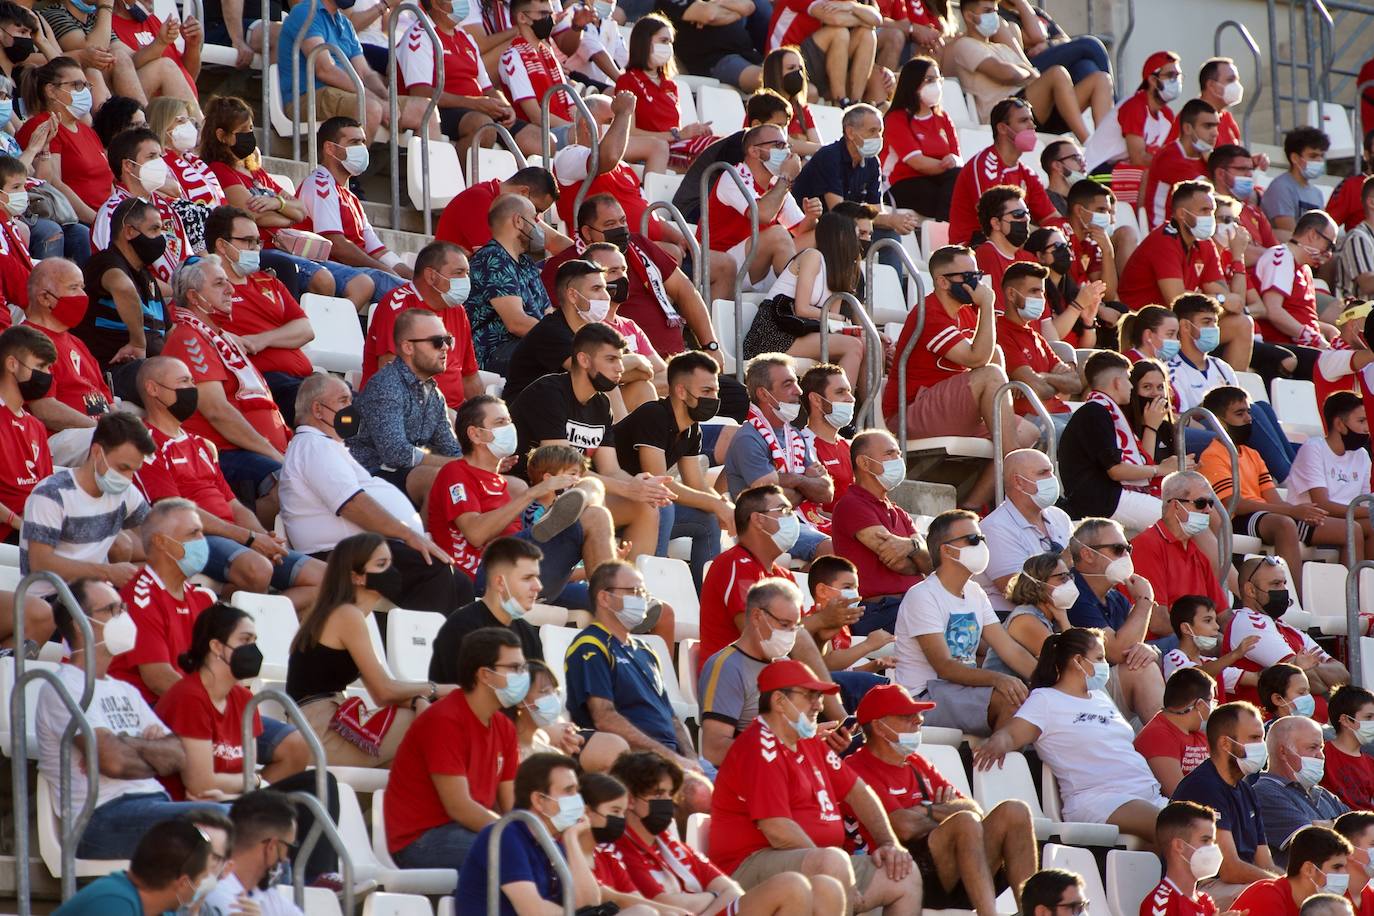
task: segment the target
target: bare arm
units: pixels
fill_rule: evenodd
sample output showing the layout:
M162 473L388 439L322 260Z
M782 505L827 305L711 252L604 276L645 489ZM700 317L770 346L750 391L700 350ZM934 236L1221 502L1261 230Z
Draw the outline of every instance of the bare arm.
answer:
M112 296L118 314L127 329L129 346L146 350L146 338L145 334L142 302L128 274L116 269L109 269L102 274L101 281Z
M630 747L637 750L648 750L656 752L671 760L677 759L682 755L651 738L635 726L616 709L612 701L598 697L588 697L587 707L596 730L615 734L626 740Z
M469 830L476 832L499 819L499 814L474 801L471 796L467 776L430 774L445 811L449 818Z
M844 799L859 821L873 838L875 847L890 845L897 846L898 842L886 812L874 791L861 779L857 779Z
M243 791L243 779L241 774L215 773L212 745L211 740L180 738L186 763L180 772L188 797L202 796L213 790L228 795L237 795Z
M315 332L308 318L296 318L283 325L240 338L251 345L254 353L268 348L297 349L311 342L315 337Z
M50 432L59 432L66 429L77 428L93 428L96 424L96 420L51 397L47 397L27 404L28 410L36 416Z
M167 662L159 662L139 665L137 667L140 680L156 695L161 696L174 685L181 680L182 675Z
M758 828L764 835L773 849L804 849L815 848L815 844L797 822L789 818L764 818L756 822Z
M338 637L359 669L360 677L369 694L376 703L384 705L397 705L430 695L430 682L405 682L396 680L388 674L382 662L376 655L362 612L352 606L345 606L335 613L331 622L337 621ZM448 692L440 686L439 694ZM451 691L453 685L447 685Z
M1155 777L1161 785L1161 793L1166 797L1171 797L1174 790L1183 777L1182 765L1179 759L1171 757L1151 757L1146 760L1149 767Z

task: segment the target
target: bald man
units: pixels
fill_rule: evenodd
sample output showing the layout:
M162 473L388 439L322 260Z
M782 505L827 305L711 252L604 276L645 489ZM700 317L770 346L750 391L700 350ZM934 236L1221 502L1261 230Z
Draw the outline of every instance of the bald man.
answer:
M1288 860L1287 840L1300 829L1310 825L1327 827L1349 808L1328 790L1318 784L1324 772L1324 744L1321 726L1313 719L1303 716L1287 716L1272 723L1267 734L1268 761L1266 770L1256 776L1252 784L1266 833L1270 839L1275 865L1286 868Z
M1047 552L1058 552L1067 547L1072 529L1072 523L1067 513L1056 506L1060 493L1060 485L1048 457L1040 451L1028 448L1011 451L1005 458L1003 477L1005 500L982 521L982 531L988 541L991 557L988 569L976 579L985 588L994 609L1004 613L1012 610L1004 592L1012 576L1020 571L1029 557Z
M497 197L488 212L487 221L492 238L470 257L470 294L465 304L472 328L474 347L480 367L504 376L516 344L553 306L542 283L538 262L545 257L546 234L533 203L524 195L509 193Z

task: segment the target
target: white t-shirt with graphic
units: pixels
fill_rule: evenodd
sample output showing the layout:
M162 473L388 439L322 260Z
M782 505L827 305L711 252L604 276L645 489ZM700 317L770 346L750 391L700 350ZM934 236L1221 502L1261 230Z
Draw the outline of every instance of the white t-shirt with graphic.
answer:
M950 593L935 575L908 589L900 605L896 627L896 680L914 694L924 692L927 681L939 678L915 637L942 633L952 659L976 668L976 655L984 626L997 623L997 618L984 590L971 577L965 585L961 596Z
M1314 488L1325 488L1329 499L1334 503L1348 504L1358 496L1370 492L1371 457L1365 448L1350 449L1343 455L1337 456L1323 437L1310 437L1299 449L1286 482L1288 497L1298 503L1311 503L1309 491Z

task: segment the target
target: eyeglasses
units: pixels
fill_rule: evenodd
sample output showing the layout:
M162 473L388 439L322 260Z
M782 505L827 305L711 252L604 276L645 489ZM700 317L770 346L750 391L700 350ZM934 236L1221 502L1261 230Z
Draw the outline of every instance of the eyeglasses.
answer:
M645 588L641 586L628 587L624 586L608 586L605 590L611 592L624 592L641 596L646 598L650 595Z
M229 240L234 243L254 249L262 249L262 242L260 236L256 235L242 237L236 236L230 236Z
M760 608L766 616L776 624L778 628L788 632L796 630L800 626L800 621L789 621L783 620L770 612L765 608Z
M953 272L940 275L948 279L958 278L962 282L969 285L976 285L982 280L985 275L982 271L975 270L960 272Z
M1054 161L1061 163L1068 162L1075 162L1081 165L1085 165L1085 161L1081 153L1060 158L1060 159Z
M1120 557L1124 555L1130 555L1133 551L1132 545L1125 543L1097 544L1093 549L1103 553L1110 553L1115 557Z
M1066 903L1060 903L1055 906L1056 911L1062 909L1067 910L1075 916L1080 916L1090 911L1091 901L1085 898L1080 900Z
M770 142L764 142L753 144L754 147L760 147L770 149L776 149L785 148L787 145L786 141L782 140Z
M1200 511L1204 511L1209 509L1214 505L1214 500L1210 497L1205 496L1193 499L1174 498L1170 501L1180 502L1191 506Z
M56 84L63 87L69 87L75 91L79 92L91 88L91 84L84 80L75 80Z
M765 514L777 518L785 517L795 514L791 506L781 506L758 510L761 514Z
M519 674L526 673L529 669L527 663L498 663L491 666L494 670L508 669L514 673Z
M122 600L118 600L107 605L92 609L88 612L88 616L108 614L112 616L117 616L126 612L128 607L127 603Z
M454 343L454 337L447 335L435 335L428 337L407 339L407 342L416 343L424 342L436 349L447 349L452 347Z
M1262 567L1280 567L1281 561L1278 557L1265 555L1255 558L1255 562L1250 574L1246 577L1245 582L1251 582Z

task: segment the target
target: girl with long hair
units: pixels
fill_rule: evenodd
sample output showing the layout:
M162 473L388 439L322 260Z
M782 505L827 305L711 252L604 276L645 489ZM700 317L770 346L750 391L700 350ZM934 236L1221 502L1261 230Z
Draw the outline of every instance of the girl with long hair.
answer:
M615 90L632 92L637 98L631 135L661 140L668 144L670 168L683 172L699 154L718 140L708 123L682 123L673 54L675 31L671 23L660 14L654 13L639 20L631 31L626 69L615 83Z
M902 67L884 123L884 150L881 156L882 168L890 183L894 206L912 210L931 219L947 222L954 186L963 165L957 132L950 117L942 108L943 78L937 63L931 57L915 56Z
M1050 636L1070 628L1068 610L1078 599L1078 589L1071 570L1060 552L1048 552L1028 557L1020 573L1013 576L1008 586L1006 596L1014 608L1003 624L1007 632L1033 656L1039 658L1044 641ZM995 650L989 650L984 667L1015 674L996 654Z
M811 88L806 73L802 56L796 47L786 46L776 49L766 55L763 64L763 87L775 91L789 102L792 109L792 118L785 131L791 151L804 158L812 155L822 147L823 141L809 109L809 95Z
M208 164L196 154L200 144L199 113L188 101L167 96L152 99L147 108L148 126L157 136L164 149L163 159L181 190L181 197L172 202L172 207L182 219L193 251L204 248L204 226L211 210L227 202L223 190Z
M68 199L80 222L89 226L94 222L97 211L110 195L114 184L114 176L108 164L104 145L93 129L82 120L92 111L91 85L77 61L69 57L58 57L32 72L25 84L25 104L31 116L15 137L21 146L27 147L35 132L50 122L56 125L45 129L45 133L51 132L46 159L39 160L36 176L49 182Z

